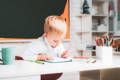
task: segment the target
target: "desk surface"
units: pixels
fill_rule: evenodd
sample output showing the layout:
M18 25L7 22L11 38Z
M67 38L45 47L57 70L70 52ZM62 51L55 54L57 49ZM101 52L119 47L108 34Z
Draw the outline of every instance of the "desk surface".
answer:
M65 63L52 63L38 64L26 61L15 61L15 64L11 65L0 65L0 79L16 77L28 76L33 75L47 74L52 73L67 72L83 71L87 70L91 70L102 69L111 68L120 67L120 61L116 60L119 62L113 62L115 63L111 65L107 65L100 62L92 63L82 63L78 61L69 62ZM120 59L119 57L114 57L117 59L119 58Z

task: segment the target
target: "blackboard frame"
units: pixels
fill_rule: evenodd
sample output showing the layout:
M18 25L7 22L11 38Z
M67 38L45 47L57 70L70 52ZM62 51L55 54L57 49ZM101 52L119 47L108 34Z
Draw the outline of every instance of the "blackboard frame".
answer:
M66 22L67 22L67 33L65 39L69 39L70 38L70 17L69 17L69 8L70 8L70 5L69 5L69 0L66 0L65 7L64 7L64 10L63 13L59 15L66 19ZM4 35L6 35L7 33L3 33L3 35L2 36L0 35L0 37L1 39L5 39L6 38L6 39L10 39L11 40L11 39L17 39L18 40L18 39L36 39L37 37L35 38L33 37L33 38L26 38L24 37L24 38L21 38L21 37L13 37L9 34L12 37L4 37ZM0 33L0 34L2 34ZM2 22L1 22L2 23ZM9 29L8 29L9 30Z

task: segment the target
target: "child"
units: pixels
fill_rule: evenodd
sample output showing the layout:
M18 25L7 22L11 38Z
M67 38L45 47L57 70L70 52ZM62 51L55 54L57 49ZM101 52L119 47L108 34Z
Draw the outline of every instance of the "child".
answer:
M24 58L22 59L29 60L47 60L54 59L54 57L59 57L66 58L70 56L69 52L65 50L64 50L63 46L61 42L64 37L65 37L66 31L66 23L64 19L59 16L55 16L55 15L53 16L49 16L45 19L44 28L44 32L43 36L42 36L36 40L29 44L28 48L25 52L22 57Z

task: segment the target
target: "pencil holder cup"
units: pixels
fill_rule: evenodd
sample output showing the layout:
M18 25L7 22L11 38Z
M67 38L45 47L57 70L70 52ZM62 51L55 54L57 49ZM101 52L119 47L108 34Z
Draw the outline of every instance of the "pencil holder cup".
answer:
M15 48L11 47L6 47L8 48L2 48L0 51L1 54L0 55L2 56L2 60L1 58L0 61L4 62L3 63L3 65L8 65L13 64L13 63L15 59Z
M96 57L101 60L102 60L103 63L108 64L112 64L113 50L113 48L109 46L96 46Z

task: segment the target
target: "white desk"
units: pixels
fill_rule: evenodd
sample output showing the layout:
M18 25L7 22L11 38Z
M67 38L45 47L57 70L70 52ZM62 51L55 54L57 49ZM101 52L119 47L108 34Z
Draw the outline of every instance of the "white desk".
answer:
M58 73L63 72L73 72L80 71L91 70L102 69L111 68L120 67L120 64L117 63L120 63L120 62L112 64L113 65L108 65L104 64L97 62L99 63L81 63L76 61L64 63L54 63L38 64L34 63L25 61L16 61L15 64L11 65L0 65L0 80L33 80L32 76L33 77L34 75L34 80L38 80L40 79L40 74ZM36 79L35 78L36 76Z

